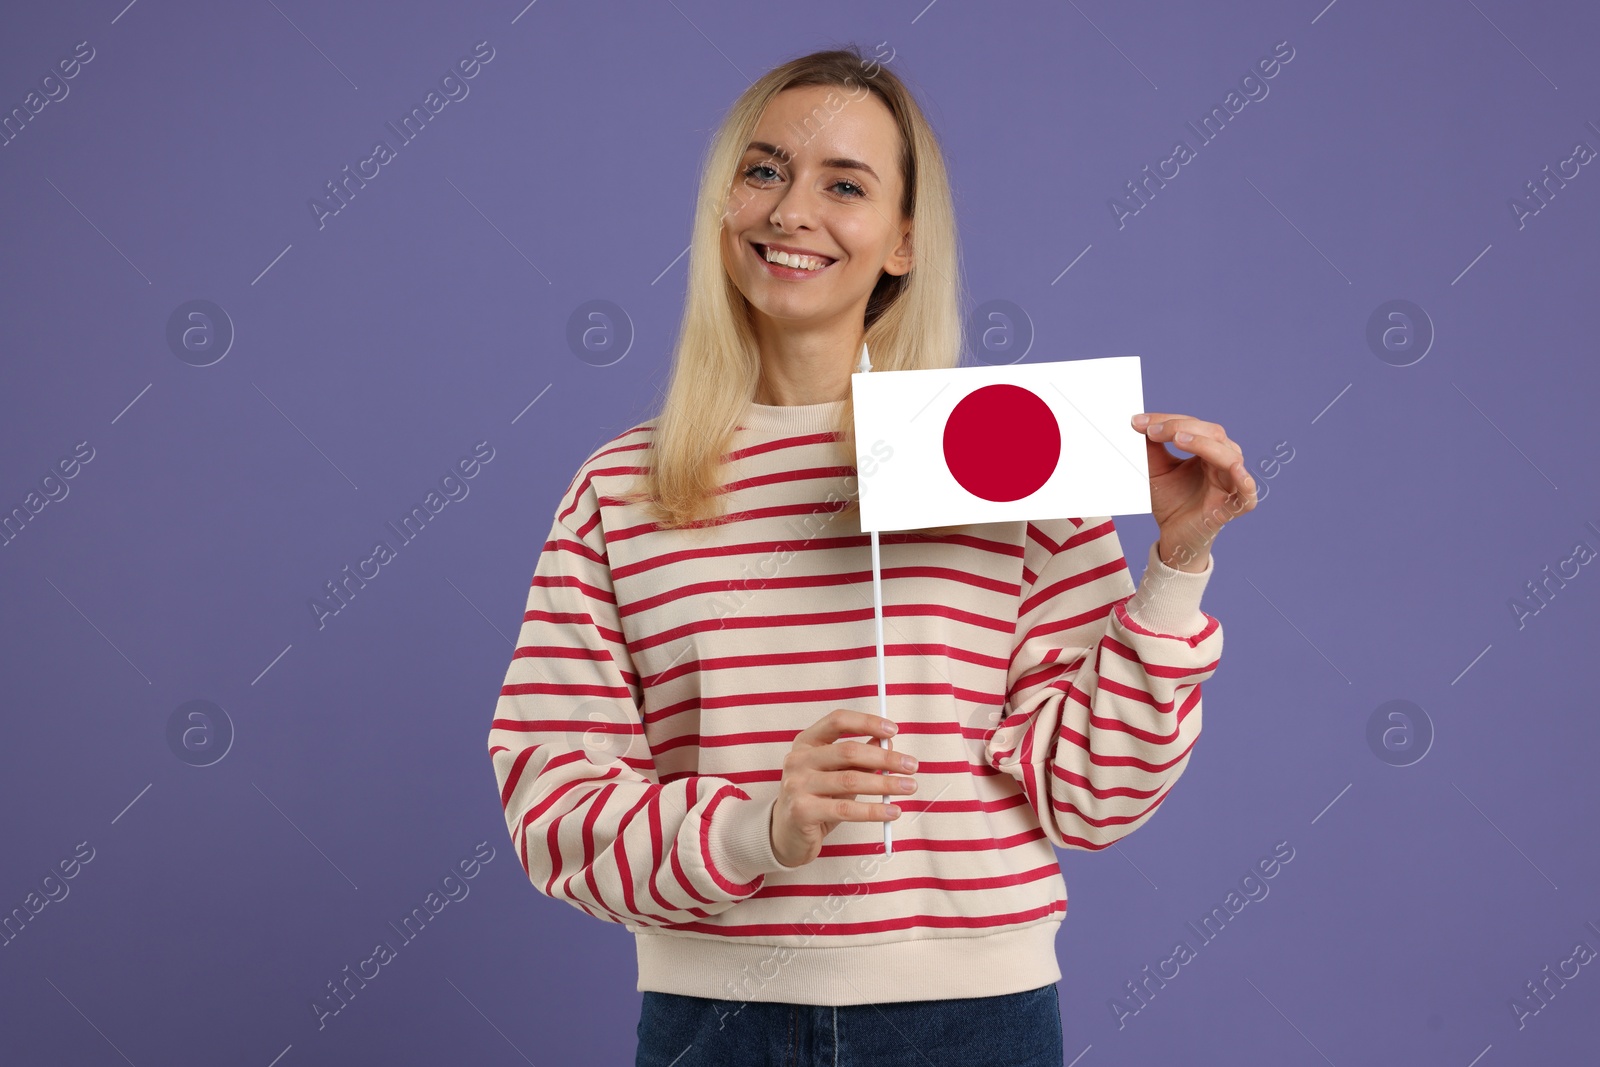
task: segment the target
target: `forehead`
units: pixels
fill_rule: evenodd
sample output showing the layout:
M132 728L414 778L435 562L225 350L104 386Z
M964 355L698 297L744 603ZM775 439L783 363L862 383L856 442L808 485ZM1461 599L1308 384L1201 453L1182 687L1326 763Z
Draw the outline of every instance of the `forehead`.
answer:
M806 86L784 90L769 102L755 126L751 139L777 146L781 158L803 160L812 157L847 155L867 162L886 175L882 166L892 162L899 148L899 131L891 113L876 95L860 87Z

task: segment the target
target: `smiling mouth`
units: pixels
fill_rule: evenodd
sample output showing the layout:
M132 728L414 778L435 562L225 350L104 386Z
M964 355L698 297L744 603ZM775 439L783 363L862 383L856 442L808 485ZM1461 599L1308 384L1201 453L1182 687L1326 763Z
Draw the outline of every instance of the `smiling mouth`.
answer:
M764 244L756 242L748 242L760 262L767 266L784 270L803 270L809 274L820 273L833 265L837 260L832 258L818 255L814 258L826 260L823 267L812 270L804 268L795 268L776 262L767 259L766 254L768 247Z

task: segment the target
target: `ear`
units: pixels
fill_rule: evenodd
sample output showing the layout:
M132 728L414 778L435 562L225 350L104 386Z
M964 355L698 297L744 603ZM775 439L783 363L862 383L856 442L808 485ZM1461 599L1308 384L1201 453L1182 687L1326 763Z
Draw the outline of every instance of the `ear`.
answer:
M903 275L909 272L914 264L912 226L908 225L902 236L901 242L886 260L883 268L885 272L894 275Z

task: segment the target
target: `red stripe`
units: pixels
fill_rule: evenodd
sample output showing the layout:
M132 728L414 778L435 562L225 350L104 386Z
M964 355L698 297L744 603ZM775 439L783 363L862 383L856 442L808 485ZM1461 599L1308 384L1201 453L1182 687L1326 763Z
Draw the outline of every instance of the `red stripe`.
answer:
M857 648L831 649L755 654L689 660L669 667L659 674L650 676L649 685L660 686L670 680L704 671L714 671L757 666L791 665L805 663L835 663L876 658L876 646L861 646ZM931 644L885 644L885 657L942 655L954 661L967 662L999 670L1004 668L1004 663L994 658L947 645ZM973 697L975 702L992 699L992 695Z
M638 433L642 438L632 443L619 444L614 447L603 447L591 456L586 464L592 465L601 460L611 456L618 456L629 453L634 453L628 458L641 458L650 447L654 428L641 424L618 435L608 445L622 440L632 434Z
M615 663L609 650L602 648L590 648L549 645L520 645L514 651L512 659L534 657L557 659L586 660L594 662Z
M728 495L752 488L812 480L844 478L855 476L854 465L832 465L775 470L726 483L721 489L719 495Z
M1120 786L1105 788L1098 787L1087 777L1076 772L1064 769L1058 765L1052 765L1050 772L1053 778L1066 783L1079 792L1086 792L1096 799L1107 799L1115 797L1126 797L1134 799L1148 799L1157 795L1165 785L1159 785L1147 791L1127 786Z
M544 694L578 696L601 696L631 699L632 693L627 685L617 686L588 683L562 683L529 682L504 685L501 690L501 696L512 696L538 694Z
M873 620L873 608L870 604L863 608L833 611L771 615L755 618L746 618L734 615L723 618L710 617L676 627L636 637L630 645L635 653L656 645L670 643L687 636L721 630L764 630L785 627L812 627ZM898 618L944 618L1010 634L1015 624L944 605L932 604L902 605L886 604L883 609L886 626L893 626L892 620Z
M726 937L821 934L826 936L924 928L939 929L978 929L1032 922L1066 911L1066 901L1056 900L1047 904L1021 911L995 915L959 916L915 915L879 920L845 923L835 922L819 924L785 923L746 924L686 923L672 924L671 929L714 934Z
M912 876L894 879L878 879L868 882L844 883L798 883L765 885L753 895L758 899L790 897L878 895L920 889L932 889L953 893L972 892L1027 884L1060 874L1060 864L1054 862L1028 870L987 877L955 878L931 876Z
M606 627L588 613L547 611L542 609L525 610L523 621L545 622L557 624L577 624L588 627L593 627L598 634L614 645L625 645L625 639L620 630L611 629Z
M593 877L594 850L593 825L603 808L606 800L617 786L613 781L596 792L581 830L581 856L579 868L564 881L560 896L570 900L578 899L572 890L571 882L580 872L584 877L591 893L591 899L597 907L609 914L615 914L605 902Z
M655 595L632 600L619 611L623 617L643 613L686 598L700 598L721 593L730 598L759 591L782 589L818 589L839 586L858 586L871 582L870 568L824 574L765 577L755 574L746 579L723 578L674 585ZM904 578L933 578L949 581L953 586L986 589L1010 595L1016 593L1017 583L981 577L955 567L909 566L880 568L880 580L885 581ZM760 556L763 562L779 553L828 549L830 545L813 543L790 545L782 541L753 546L752 554ZM1005 632L1014 631L1014 621L991 620L995 630ZM906 609L934 606L944 609L946 605L900 605ZM619 567L613 577L621 577Z
M494 728L515 732L587 733L593 729L609 736L641 736L643 732L636 723L628 724L567 719L553 720L513 719L496 719Z
M1008 850L1038 841L1045 836L1042 828L1036 827L1003 837L985 836L973 838L935 838L903 837L899 832L894 835L894 849L896 856L903 852L930 852L953 853L986 852L1004 853ZM866 855L882 855L883 844L881 840L852 844L823 844L818 858L852 857ZM907 803L897 799L897 805Z
M645 808L651 803L653 796L659 794L659 788L652 787L633 808L626 813L618 825L616 838L612 848L617 864L623 892L624 903L627 913L637 921L650 920L664 924L671 921L663 916L640 910L634 895L634 878L627 854L627 830L637 813Z
M725 455L725 460L738 460L771 453L790 448L822 444L830 444L843 440L837 431L831 430L783 437L769 441L756 443L730 452ZM737 429L744 430L744 425L738 425Z
M546 828L546 840L544 855L550 860L550 873L542 890L547 895L552 895L553 887L563 867L564 857L559 838L559 822L570 809L549 822ZM566 783L556 790L552 799L573 791L579 783ZM586 793L581 790L576 790L577 796L573 807L580 806L593 793ZM534 820L532 811L523 817L524 833Z
M1141 657L1138 652L1108 633L1101 641L1105 649L1132 663L1137 664L1150 676L1176 681L1216 670L1219 660L1214 659L1201 666L1190 668L1151 662Z
M712 545L650 555L636 563L617 566L612 572L613 579L621 579L662 567L697 560L743 555L770 555L780 550L799 551L846 551L870 546L870 534L857 534L848 536L795 538L775 541L755 541ZM887 545L933 543L950 544L973 548L987 555L1015 558L1016 549L1001 543L965 534L952 534L941 537L888 533L879 536L880 548ZM1010 582L991 586L1000 592L1017 593L1020 587ZM890 576L894 568L879 571L884 578ZM870 576L870 570L861 573Z
M647 726L656 727L674 715L697 707L704 710L775 705L819 704L871 697L876 699L877 687L875 683L824 689L794 690L757 692L696 700L690 698L677 704L665 706L658 711L645 712ZM952 689L944 682L890 683L885 690L887 695L921 695L952 696L958 700L973 703L984 703L992 700L992 694L966 689ZM907 721L899 724L902 733L921 725L931 727L936 724L918 724ZM958 724L946 723L940 727L959 730Z
M778 552L822 552L838 553L870 543L858 535L853 536L793 538L789 539L716 544L651 555L633 564L620 565L613 570L613 578L619 580L660 568L703 560L745 555L769 557Z
M1025 535L1028 539L1044 546L1052 556L1061 549L1059 545L1043 533L1036 524L1029 522L1025 528Z
M576 528L569 526L563 527L569 532L573 534L581 541L587 544L586 540L591 531L600 524L601 514L597 508Z
M931 813L975 813L994 814L1027 805L1027 798L1019 792L1003 798L990 800L979 798L960 800L920 800L905 798L897 798L893 801L905 811L919 811ZM991 836L970 839L976 844L991 844L995 839ZM996 773L991 768L990 773Z
M747 771L725 770L715 776L739 785L780 782L782 770L775 768L768 770L755 770ZM934 773L968 773L978 777L998 776L1002 773L986 765L968 763L963 771L938 771L937 768L958 768L962 765L953 761L944 761L936 764L925 762L919 764L918 775ZM698 772L690 771L668 773L662 776L663 784L694 776Z
M641 466L613 466L603 467L595 466L591 463L586 463L582 473L581 484L575 485L567 491L572 498L571 504L557 514L557 518L565 527L572 528L568 519L578 510L596 477L635 476L643 473L648 469Z
M1099 538L1108 533L1116 532L1114 519L1108 517L1104 522L1092 527L1085 527L1083 518L1074 518L1070 520L1077 529L1060 545L1060 550L1069 549Z
M664 791L658 789L652 794L648 810L648 821L652 851L652 857L648 885L652 897L660 907L670 912L678 909L661 894L658 884L659 878L663 872L662 855L664 837L661 823L660 804Z
M587 543L581 540L564 539L557 537L546 542L545 549L556 553L565 552L578 557L592 564L603 564L607 562L607 556L603 553L589 547Z
M806 516L829 515L823 523L831 523L834 517L848 509L850 501L841 499L836 501L810 500L759 507L730 512L726 515L705 520L705 526L718 528L760 519L789 516ZM612 544L624 542L633 538L659 532L659 527L653 520L606 531L606 541ZM616 507L623 506L620 500L603 497L597 503L602 507L609 506Z
M573 588L589 599L608 605L615 609L615 599L613 593L588 584L574 576L562 574L553 576L535 575L531 581L531 586L547 588Z
M505 781L501 791L501 802L503 808L509 806L511 796L520 780L523 769L530 758L541 745L532 745L519 751L511 767L507 773ZM504 720L495 720L497 723Z
M1170 715L1173 710L1173 701L1159 701L1143 690L1100 674L1096 682L1101 693L1108 693L1132 704L1143 704L1158 715ZM1077 701L1089 708L1088 696ZM1190 686L1178 686L1179 693ZM1158 741L1158 737L1151 736L1148 741ZM1078 689L1078 693L1082 697L1083 689ZM1105 705L1107 700L1100 703Z
M713 900L703 895L695 888L682 865L680 850L681 839L675 836L668 856L672 871L680 887L689 896L702 903L711 904ZM696 796L698 789L699 777L695 776L688 779L687 790L686 810L693 810L696 804Z

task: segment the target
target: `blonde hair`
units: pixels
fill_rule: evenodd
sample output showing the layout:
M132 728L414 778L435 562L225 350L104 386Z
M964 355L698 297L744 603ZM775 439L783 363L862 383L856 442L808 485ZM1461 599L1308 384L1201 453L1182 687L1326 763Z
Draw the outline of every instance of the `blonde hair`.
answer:
M781 91L802 86L831 86L847 90L850 102L874 96L888 108L901 134L902 215L913 221L914 268L902 275L882 274L868 301L863 322L873 373L958 366L962 349L959 251L950 183L939 143L927 119L902 80L853 47L815 52L780 64L753 83L731 106L708 146L702 166L690 245L686 306L673 352L671 377L642 465L646 468L624 499L643 503L661 528L699 526L715 506L719 516L722 459L760 379L760 361L747 302L726 271L721 252L722 220L731 209L730 187L749 140L768 103ZM837 429L842 464L855 465L853 400L847 394ZM858 488L850 489L845 513L859 507ZM812 112L824 124L830 116L820 108Z

